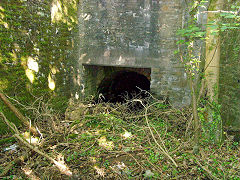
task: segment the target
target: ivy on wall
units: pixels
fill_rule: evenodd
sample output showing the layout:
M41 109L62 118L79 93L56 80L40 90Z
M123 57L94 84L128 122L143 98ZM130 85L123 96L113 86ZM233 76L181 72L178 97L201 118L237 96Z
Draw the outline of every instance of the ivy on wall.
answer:
M222 105L222 115L224 119L225 125L229 126L230 125L234 127L239 128L240 126L240 118L239 120L240 114L240 95L239 97L240 91L240 45L235 43L240 41L240 34L239 30L234 30L230 31L226 32L228 33L224 33L225 43L222 44L222 49L225 49L222 52L220 70L221 71L220 76L220 96L219 98Z
M231 126L235 129L240 129L240 95L239 97L240 91L240 44L238 43L240 40L240 31L239 27L240 23L240 18L239 14L222 13L223 21L223 26L229 30L227 31L223 31L221 35L222 39L221 48L222 49L221 53L220 70L219 99L221 106L221 112L223 120L225 126ZM227 7L229 11L239 12L240 5L238 1L232 1Z
M9 0L2 0L0 6L0 80L0 90L24 104L30 104L34 100L33 95L38 97L43 95L48 97L48 99L54 96L55 103L54 107L59 110L64 108L65 101L69 95L71 69L71 65L74 58L73 54L74 44L74 36L77 29L77 0L50 0L35 1L17 0L13 1ZM8 111L0 104L2 108L1 107L0 111Z

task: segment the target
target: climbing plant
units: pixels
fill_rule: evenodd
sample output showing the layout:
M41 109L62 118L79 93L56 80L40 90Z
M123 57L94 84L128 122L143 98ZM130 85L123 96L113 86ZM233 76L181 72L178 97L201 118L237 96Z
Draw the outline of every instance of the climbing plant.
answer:
M65 1L66 0L37 1L15 0L17 1L3 0L0 4L0 77L0 90L18 101L19 103L28 105L34 103L36 97L44 96L46 100L52 101L52 107L58 110L64 110L69 93L71 69L71 65L74 58L73 54L74 44L74 36L77 30L77 0ZM10 114L0 101L1 111L5 111ZM24 113L31 114L26 109Z
M218 82L219 76L219 69L215 69L220 65L212 65L212 63L217 63L220 59L220 47L226 43L226 36L220 41L221 35L230 33L233 29L235 31L239 29L239 18L238 11L239 7L234 5L229 10L223 10L219 4L224 2L220 1L209 1L210 4L207 4L208 1L199 1L192 4L192 8L190 8L190 17L186 27L178 31L177 34L183 38L176 43L179 45L179 52L181 59L181 61L184 65L189 78L192 93L193 111L195 126L195 137L197 145L200 131L200 123L203 131L203 135L209 140L213 142L220 142L222 138L222 128L221 107L218 102L219 86ZM203 12L197 12L198 7L202 7L203 6L207 9L208 19L205 24L198 24L196 16ZM202 42L207 43L206 50L204 51L196 51L197 45ZM200 103L200 97L205 95L204 99ZM214 82L211 76L216 73Z
M240 102L240 96L239 98L240 87L239 83L240 67L239 61L240 55L240 44L238 43L240 39L240 35L239 24L240 22L239 13L223 13L223 23L230 29L226 31L221 32L221 35L223 43L221 44L221 48L225 50L221 52L220 73L220 79L219 90L220 88L219 97L219 102L222 104L221 113L224 120L223 122L225 126L229 127L231 126L236 129L239 129L240 125L239 124L240 110L239 112ZM238 12L240 7L238 2L228 6L229 11Z

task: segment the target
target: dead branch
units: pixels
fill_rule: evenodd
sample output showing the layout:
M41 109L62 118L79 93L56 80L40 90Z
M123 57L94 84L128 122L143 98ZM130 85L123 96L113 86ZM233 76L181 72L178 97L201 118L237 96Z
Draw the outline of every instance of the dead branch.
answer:
M133 155L127 152L123 151L122 152L129 156L133 158L134 160L139 166L139 168L140 166L143 170L144 168Z
M4 94L0 92L0 97L2 100L9 108L19 119L25 126L29 128L32 133L37 136L38 134L38 132L35 127L31 126L30 125L30 124L27 118L24 116L23 115L14 105L10 102Z
M175 161L168 153L169 152L166 152L164 148L158 143L152 131L151 127L149 123L147 113L148 115L148 109L150 106L148 107L145 106L141 100L136 100L138 99L134 100L140 102L145 109L145 118L149 129L153 139L157 145L164 155L168 157L173 163L176 167L178 167L177 163ZM152 106L153 105L155 104L150 105Z
M17 128L14 123L10 122L11 121L8 121L4 114L1 112L0 111L0 115L4 118L3 119L8 126L12 129L12 131L18 134L20 134Z
M19 157L16 159L15 159L9 163L2 173L1 172L0 177L3 177L7 175L10 170L11 170L13 166L17 164L17 165L22 163L22 162L26 161L27 157L27 154L26 154L24 155L23 155Z
M209 170L202 165L201 164L196 158L196 163L208 174L206 174L210 179L219 180L219 178L218 178L213 175L212 174Z
M15 125L8 120L7 119L3 113L1 111L0 114L2 115L3 119L8 126L15 132L14 136L22 143L29 148L37 153L41 155L57 166L57 167L61 172L62 173L63 173L69 176L72 176L72 172L68 169L68 167L61 162L59 162L54 159L44 152L40 151L38 148L33 146L23 139L19 134L19 132Z

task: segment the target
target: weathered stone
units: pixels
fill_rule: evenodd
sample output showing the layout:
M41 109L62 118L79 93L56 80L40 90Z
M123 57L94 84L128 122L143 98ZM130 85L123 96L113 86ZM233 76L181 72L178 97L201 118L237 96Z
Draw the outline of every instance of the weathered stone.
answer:
M150 88L151 93L158 97L169 96L170 102L175 106L184 106L189 105L189 101L190 93L184 71L178 57L174 56L174 51L177 50L176 42L178 38L176 34L177 29L181 28L185 14L183 13L185 6L183 2L178 0L171 1L167 0L160 0L156 1L142 0L138 1L132 0L127 1L119 0L106 1L106 0L97 1L93 0L81 0L81 7L79 11L79 39L80 43L79 50L79 56L77 68L80 69L81 79L81 86L85 88L80 92L83 96L96 95L98 87L102 81L106 80L107 77L111 77L113 73L122 70L133 71L146 76L151 81Z

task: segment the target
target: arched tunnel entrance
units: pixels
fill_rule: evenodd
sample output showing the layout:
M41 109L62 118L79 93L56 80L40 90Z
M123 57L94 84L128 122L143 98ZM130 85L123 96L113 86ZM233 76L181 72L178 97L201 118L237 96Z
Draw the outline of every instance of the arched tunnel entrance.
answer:
M145 91L150 91L150 80L144 75L137 72L125 70L115 72L110 75L112 76L105 77L101 82L98 87L97 92L98 90L98 96L102 101L107 102L115 103L118 102L126 102L126 100L129 100L133 98L144 98L148 96L148 93Z

